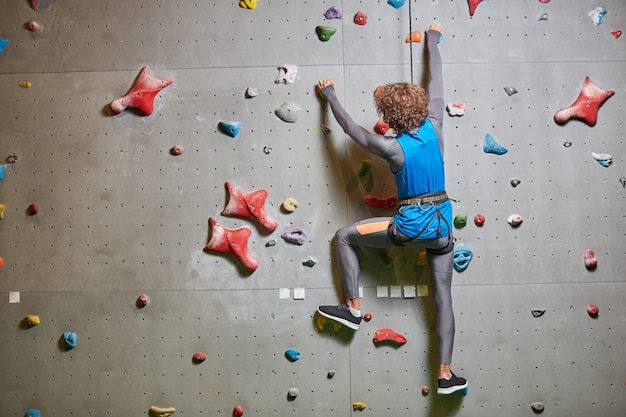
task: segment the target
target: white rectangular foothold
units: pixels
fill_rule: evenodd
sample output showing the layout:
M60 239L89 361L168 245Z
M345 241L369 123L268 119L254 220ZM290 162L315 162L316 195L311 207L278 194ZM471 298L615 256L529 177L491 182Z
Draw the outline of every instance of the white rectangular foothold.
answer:
M402 287L400 286L390 286L390 297L395 298L400 298L402 295Z
M13 292L9 292L9 303L20 303L20 292L16 292L14 290Z
M416 287L411 285L412 286L403 286L403 294L404 298L415 298L416 296Z
M280 288L279 291L279 299L289 299L290 297L290 289L288 288Z
M388 297L388 287L386 286L377 286L377 297L380 298L384 298Z
M305 299L305 288L294 288L294 292L293 299L296 300L301 300Z
M428 295L428 285L418 285L417 287L417 291L418 297L427 297Z

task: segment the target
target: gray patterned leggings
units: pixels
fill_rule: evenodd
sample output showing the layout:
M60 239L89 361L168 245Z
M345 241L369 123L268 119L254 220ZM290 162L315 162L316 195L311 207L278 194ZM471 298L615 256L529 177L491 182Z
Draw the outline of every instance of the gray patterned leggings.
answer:
M403 235L402 242L408 246L426 246L427 256L431 272L431 281L437 314L436 321L436 328L439 341L440 357L440 364L450 364L452 356L455 330L454 316L452 306L451 287L453 264L453 245L451 237L444 237L435 239L413 240ZM353 299L359 297L359 286L360 266L355 247L360 246L375 248L388 248L395 245L388 232L391 219L378 217L364 220L338 230L335 236L335 242L339 271L345 297ZM395 230L396 234L402 235L399 231Z

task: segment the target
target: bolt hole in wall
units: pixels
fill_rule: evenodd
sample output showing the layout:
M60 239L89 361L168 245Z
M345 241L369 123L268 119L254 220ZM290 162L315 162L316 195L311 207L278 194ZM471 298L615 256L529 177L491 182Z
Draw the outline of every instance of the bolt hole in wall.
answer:
M102 0L98 5L44 0L14 4L0 12L0 38L8 41L0 53L0 142L6 167L1 182L0 286L7 297L2 305L5 367L0 393L7 415L22 416L39 409L43 415L141 414L231 414L238 405L248 414L353 413L353 404L365 404L365 412L397 414L417 409L434 416L464 411L489 416L545 413L616 415L624 408L624 358L616 348L624 343L624 230L623 49L626 6L621 0L607 0L600 24L596 7L583 0L506 3L479 1L386 2L182 2ZM444 398L419 387L437 384L433 297L377 292L378 287L428 287L428 273L410 248L361 252L363 305L374 317L357 332L318 326L315 307L341 297L332 244L336 229L365 217L393 215L394 211L365 205L366 195L384 198L395 192L388 165L350 142L314 90L318 79L334 78L340 99L358 123L373 131L379 117L372 104L373 88L388 81L426 80L424 42L405 44L409 28L422 31L435 19L445 28L440 45L444 67L446 105L465 113L444 115L448 193L455 199L454 214L484 215L484 224L454 228L455 238L474 254L468 269L455 273L453 292L457 322L454 368L471 382L468 395ZM249 229L248 250L259 262L252 272L235 255L203 251L212 234L210 217L227 230ZM263 217L222 215L231 198L226 181L245 194L266 190L264 209L278 223L274 231L263 226ZM115 113L109 104L131 91L145 66L158 91L146 106ZM372 343L378 328L394 328L409 340L401 347ZM577 112L576 98L591 88L598 112ZM299 227L307 233L303 245L284 241L280 235ZM292 84L274 82L281 66L298 69ZM219 122L239 122L238 134L231 137ZM283 353L292 347L303 353L297 362L287 361ZM290 196L300 203L291 213L280 206ZM501 153L484 152L488 133ZM323 15L333 5L342 11L341 20ZM368 158L371 174L361 177L359 166ZM280 119L276 109L297 113L297 118ZM369 18L363 26L352 20L358 13ZM514 213L524 220L515 226L507 221ZM207 360L194 362L194 352L205 352ZM24 319L35 314L42 320L35 326ZM140 293L149 294L149 303L137 304ZM300 392L294 399L287 392L295 386Z

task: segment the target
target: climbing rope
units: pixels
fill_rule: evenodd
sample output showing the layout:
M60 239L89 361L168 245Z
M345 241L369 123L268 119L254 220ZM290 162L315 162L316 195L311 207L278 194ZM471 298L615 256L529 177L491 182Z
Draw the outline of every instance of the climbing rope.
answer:
M409 37L410 43L409 41L410 49L410 75L411 83L413 83L413 49L412 44L413 44L412 40L413 40L411 35L412 33L412 13L411 6L412 0L409 0L409 9L408 7L409 13Z

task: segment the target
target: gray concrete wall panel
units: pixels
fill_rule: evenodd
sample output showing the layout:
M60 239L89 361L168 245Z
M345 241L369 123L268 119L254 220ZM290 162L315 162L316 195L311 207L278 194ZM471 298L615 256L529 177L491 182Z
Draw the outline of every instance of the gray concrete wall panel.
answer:
M383 0L350 2L260 0L255 10L241 9L236 1L183 2L107 0L92 2L42 0L35 12L24 2L0 5L0 36L11 41L0 57L0 159L17 153L0 183L0 203L7 207L0 225L0 296L1 361L5 367L0 396L6 415L20 417L30 408L40 408L43 416L145 414L151 405L175 406L179 415L230 415L235 404L241 404L248 415L361 415L351 404L364 401L375 414L528 416L531 402L544 402L547 414L615 416L625 409L623 344L625 340L624 282L626 228L624 178L624 36L616 39L609 31L626 29L626 4L621 0L607 0L605 21L596 27L587 13L597 5L584 0L508 2L483 1L470 19L466 0L415 1L396 10ZM436 396L437 347L431 294L403 297L403 289L429 291L429 270L415 261L421 248L361 249L363 308L375 317L358 332L317 330L315 308L342 298L331 241L337 228L369 216L390 216L394 212L364 205L364 196L388 197L396 191L388 166L347 139L314 88L320 78L336 79L339 97L357 122L372 130L377 120L371 93L382 82L426 80L424 43L406 45L410 17L412 29L423 31L433 19L445 24L441 45L446 101L468 103L464 117L445 117L447 185L456 213L468 213L470 224L454 234L475 252L468 270L455 274L453 291L457 329L453 369L470 380L469 396ZM202 252L210 236L209 216L228 228L250 228L250 252L259 259L260 267L250 274L232 257ZM129 111L113 116L107 105L127 92L144 64L156 78L175 81L157 96L151 117ZM220 215L228 200L227 180L243 191L268 190L266 209L280 226L271 234L251 220ZM574 119L561 127L553 121L554 112L574 102L586 77L615 94L602 105L594 128ZM408 344L398 347L373 345L374 331L389 326L407 336ZM301 109L297 123L286 123L275 116L275 108L288 101ZM304 227L309 239L301 246L285 243L279 235L290 227ZM278 65L297 64L298 76L292 85L275 84ZM500 156L483 153L482 140L489 132L510 151ZM233 139L218 128L219 121L241 121L241 132ZM320 42L314 30L318 24L338 28L329 42ZM60 337L65 330L78 333L78 348L67 351ZM583 253L593 248L599 260L595 272L584 269ZM613 154L613 164L605 169L591 157L591 152ZM343 20L326 20L322 14L333 5L343 10ZM293 364L283 357L286 348L299 348L302 358ZM293 214L279 207L288 196L301 203ZM505 219L516 212L525 218L520 228L511 228ZM149 294L152 303L140 310L134 303L139 293ZM25 314L39 314L42 324L26 329ZM369 15L365 27L351 22L357 10ZM207 362L195 365L190 358L196 350L207 353ZM371 160L371 173L362 177L357 174L363 159ZM33 34L22 26L33 18L44 27ZM477 212L486 215L486 224L480 229L470 221ZM25 211L32 201L41 205L39 214L29 217ZM601 308L594 320L585 311L590 302ZM183 156L169 154L175 143L185 147ZM301 391L296 400L286 399L292 385ZM248 86L259 90L256 98L245 98ZM543 317L532 317L532 309L546 309ZM432 387L430 396L420 394L423 384ZM515 87L519 93L508 96L503 87ZM327 136L320 131L324 123L333 130ZM318 262L312 267L301 264L311 257ZM509 184L514 176L522 181L517 188Z

